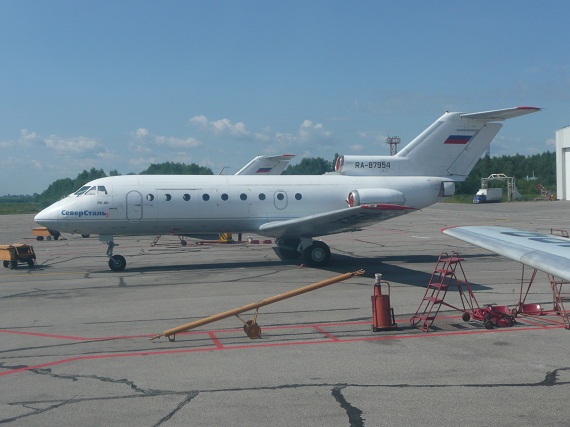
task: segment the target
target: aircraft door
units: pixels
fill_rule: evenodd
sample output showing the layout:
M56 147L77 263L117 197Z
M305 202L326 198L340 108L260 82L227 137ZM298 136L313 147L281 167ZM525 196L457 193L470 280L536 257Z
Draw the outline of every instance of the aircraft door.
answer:
M286 208L288 203L287 193L285 191L281 190L277 190L274 195L274 203L276 208L280 210L282 210Z
M142 194L137 191L131 191L127 193L126 208L126 216L128 221L133 222L137 222L141 220L143 215L142 202Z

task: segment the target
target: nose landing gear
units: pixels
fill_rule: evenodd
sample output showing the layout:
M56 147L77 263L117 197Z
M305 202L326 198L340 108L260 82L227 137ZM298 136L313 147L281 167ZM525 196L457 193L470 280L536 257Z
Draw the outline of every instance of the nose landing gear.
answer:
M100 236L100 240L106 243L108 247L106 253L109 258L108 264L110 269L116 272L123 271L126 266L126 261L124 257L120 255L113 255L113 250L115 246L119 246L118 244L114 243L113 236Z

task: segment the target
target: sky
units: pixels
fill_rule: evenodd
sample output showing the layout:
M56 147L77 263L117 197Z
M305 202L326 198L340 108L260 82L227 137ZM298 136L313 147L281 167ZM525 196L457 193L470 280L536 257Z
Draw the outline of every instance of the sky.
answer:
M544 111L506 121L491 146L491 155L531 155L555 150L555 131L570 124L570 1L489 0L467 1L380 1L294 0L280 1L68 0L0 0L0 196L41 193L56 179L75 178L83 171L93 168L125 174L141 172L152 163L173 162L195 163L231 175L257 155L296 154L293 165L306 156L333 160L335 154L389 155L387 136L400 136L403 147L446 111L473 112L520 106L542 107Z

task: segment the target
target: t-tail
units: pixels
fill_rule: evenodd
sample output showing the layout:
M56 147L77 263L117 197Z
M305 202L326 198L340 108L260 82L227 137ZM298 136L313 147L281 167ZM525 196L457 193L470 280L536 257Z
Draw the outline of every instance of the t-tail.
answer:
M502 126L499 122L508 119L539 111L541 108L529 107L517 107L513 108L474 113L447 112L394 156L339 156L335 167L336 172L347 175L414 176L422 176L443 177L455 181L463 181L487 149Z

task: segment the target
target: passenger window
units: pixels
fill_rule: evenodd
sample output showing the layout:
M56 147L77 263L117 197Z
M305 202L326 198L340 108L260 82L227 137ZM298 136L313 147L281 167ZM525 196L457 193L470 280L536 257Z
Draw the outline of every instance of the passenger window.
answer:
M154 199L154 195L150 194L147 194L146 199L149 201L153 201Z
M165 194L164 197L165 201L170 201L172 197L170 194Z
M300 193L296 193L295 195L295 199L297 200L301 200L302 199L302 195Z
M260 198L258 199L262 201L266 199L266 195L264 193L260 193L258 197Z
M203 194L202 198L204 201L208 201L210 198L209 194Z
M107 192L105 186L98 186L97 192L100 194L105 194L106 196Z
M243 193L241 194L240 195L240 199L243 201L247 200L247 194Z
M229 197L228 195L224 193L224 194L221 195L221 198L223 201L227 201Z
M188 201L192 198L191 197L190 195L186 193L186 194L183 195L183 199L186 201Z
M282 201L284 198L285 197L283 193L278 193L276 197L277 197L278 200Z

